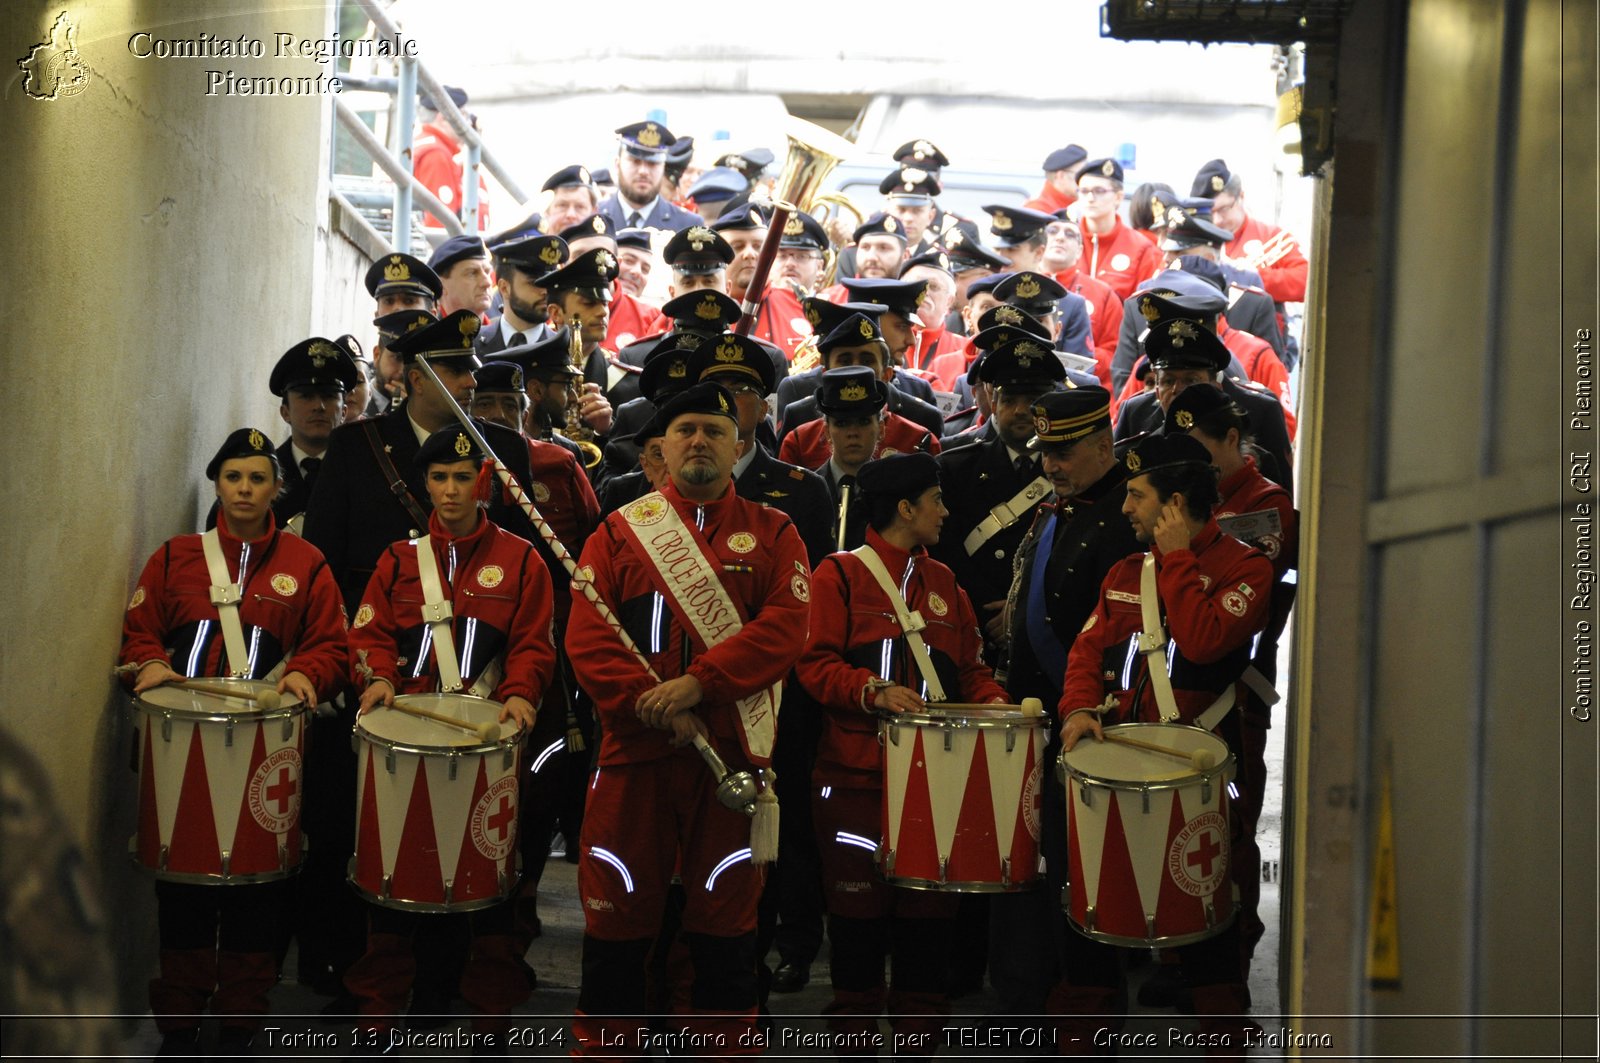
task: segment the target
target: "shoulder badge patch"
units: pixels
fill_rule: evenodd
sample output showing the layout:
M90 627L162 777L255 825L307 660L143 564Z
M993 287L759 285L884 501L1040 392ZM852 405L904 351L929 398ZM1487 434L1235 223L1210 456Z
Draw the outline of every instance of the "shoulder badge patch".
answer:
M1080 633L1089 631L1096 625L1098 617L1096 613L1091 613L1084 625L1080 630Z
M1222 605L1228 612L1237 617L1242 617L1247 609L1247 604L1243 595L1235 591L1228 591L1222 598Z
M356 614L353 626L358 629L365 626L373 620L375 615L373 607L369 604L363 603L359 608Z
M140 606L146 599L146 594L145 590L142 586L138 586L132 596L127 608L129 612Z
M797 599L802 602L809 602L810 598L808 581L804 576L797 574L791 580L791 588L792 592Z
M550 500L551 493L548 487L543 483L535 481L533 485L533 494L536 502L541 504L546 503Z
M931 612L938 616L946 616L949 610L949 606L939 594L931 592L927 597L926 601Z

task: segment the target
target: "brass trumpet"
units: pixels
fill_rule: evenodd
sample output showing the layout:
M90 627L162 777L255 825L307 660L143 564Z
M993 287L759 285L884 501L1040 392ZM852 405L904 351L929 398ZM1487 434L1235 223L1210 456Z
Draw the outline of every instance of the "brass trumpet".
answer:
M1297 241L1288 230L1280 230L1264 242L1254 254L1244 257L1239 263L1243 268L1254 270L1274 265L1285 257L1297 247Z
M603 451L594 441L595 433L579 416L579 402L573 396L566 406L566 435L576 444L583 455L583 463L586 470L594 469L602 461ZM569 357L574 370L581 370L582 350L582 323L574 316L569 325L570 336ZM581 375L577 386L580 392L583 386Z

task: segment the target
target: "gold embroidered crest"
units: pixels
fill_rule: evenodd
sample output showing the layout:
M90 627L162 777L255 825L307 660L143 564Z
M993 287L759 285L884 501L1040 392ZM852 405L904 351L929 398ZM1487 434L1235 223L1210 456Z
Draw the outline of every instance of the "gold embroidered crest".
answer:
M1181 410L1175 416L1175 423L1182 429L1187 430L1193 427L1194 419L1191 412L1187 410Z
M313 342L310 346L308 354L315 368L322 369L326 361L337 356L337 352L333 345L325 341L318 340Z
M716 300L712 295L708 294L695 307L695 316L703 320L718 320L722 316Z
M298 582L294 577L286 573L279 573L271 576L270 585L276 593L285 598L294 596L298 589Z
M599 267L603 272L608 272L614 269L616 265L616 259L608 252L603 250L597 253L596 260Z
M539 253L540 260L545 264L552 267L558 264L561 259L561 253L559 248L555 244L550 244L541 249Z
M498 565L489 564L479 569L476 578L477 583L483 588L491 589L497 586L504 580L504 570Z
M792 214L785 225L784 234L790 236L800 235L804 233L804 225L798 214Z
M853 402L862 401L867 398L867 389L861 385L851 385L841 389L839 393L840 400L846 402Z
M1125 464L1130 473L1134 473L1138 472L1142 465L1142 460L1137 452L1131 451L1126 455Z
M930 592L926 600L928 606L931 612L938 616L946 616L949 610L948 605L942 597L935 592Z
M1219 175L1213 175L1210 180L1212 190L1215 192L1221 192L1225 186L1225 180Z
M718 400L721 411L725 413L729 412L730 408L725 394L718 393Z
M662 141L661 133L654 123L647 123L636 135L637 142L647 148L654 148L659 147Z
M1009 215L997 212L992 217L992 229L998 232L1002 232L1011 230L1013 226L1013 222Z
M875 339L873 324L868 320L864 318L858 323L858 330L864 339Z
M1113 177L1116 170L1116 163L1112 160L1107 158L1100 168L1102 175L1109 177Z
M253 450L261 451L266 449L264 437L258 430L252 429L248 438L248 444Z
M667 374L669 378L680 379L687 377L687 363L680 359L672 362L668 367Z
M127 608L129 612L135 609L143 603L146 599L146 594L145 590L142 586L138 586L132 596Z
M746 554L752 552L757 547L757 540L753 534L746 532L736 532L727 538L726 543L730 550L740 554Z
M369 604L363 603L359 608L356 614L353 626L358 629L364 627L374 619L375 615L373 607Z
M464 458L470 454L472 446L471 441L465 433L458 433L458 435L453 448L458 455Z
M597 233L605 233L605 222L603 218L598 215L596 215L591 224L592 230ZM602 264L605 264L602 258Z
M881 224L885 232L892 234L899 231L899 225L898 220L891 216L886 216Z
M715 350L714 355L717 361L727 363L743 361L743 352L737 343L732 340L726 340L718 344Z
M714 231L704 226L694 226L689 229L686 235L686 239L693 251L698 252L702 251L708 246L714 243L716 238Z
M463 339L463 347L471 346L471 341L476 335L481 327L481 322L477 316L470 315L460 320L459 329Z
M385 280L392 282L405 281L411 279L409 267L399 255L391 255L383 271Z
M1017 283L1014 289L1015 296L1022 299L1034 299L1039 295L1042 289L1038 281L1033 276L1025 276Z
M1198 334L1194 326L1190 321L1180 319L1172 323L1168 330L1172 346L1176 348L1181 348L1187 340L1198 339Z
M1023 314L1021 310L1008 304L1003 304L995 309L995 316L996 320L1009 325L1020 325L1023 320Z

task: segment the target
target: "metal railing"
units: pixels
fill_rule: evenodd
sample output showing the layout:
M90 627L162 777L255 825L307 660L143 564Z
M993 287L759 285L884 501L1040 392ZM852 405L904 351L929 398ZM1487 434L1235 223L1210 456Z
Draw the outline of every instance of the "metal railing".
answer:
M417 58L401 55L397 77L371 77L348 72L340 77L349 89L382 92L395 97L396 105L390 136L394 147L385 144L350 106L335 96L335 113L339 123L371 159L393 182L391 244L398 249L409 250L412 243L412 212L419 207L437 219L451 236L478 232L480 211L479 172L485 170L523 207L529 198L449 95L442 83ZM412 166L418 89L427 95L465 148L461 209L459 216L415 177ZM399 41L401 32L377 0L354 0L374 25L374 35ZM368 191L338 190L334 194L353 215L379 206Z

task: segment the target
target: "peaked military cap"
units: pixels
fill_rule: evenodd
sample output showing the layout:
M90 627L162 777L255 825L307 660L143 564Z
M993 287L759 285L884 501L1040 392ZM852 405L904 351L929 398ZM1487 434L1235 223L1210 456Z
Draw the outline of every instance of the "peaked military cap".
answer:
M1243 412L1222 389L1212 383L1197 383L1184 388L1170 403L1166 412L1163 431L1170 434L1187 432L1212 415L1221 411L1229 411L1243 418Z
M581 368L573 364L571 356L572 331L564 326L551 335L539 341L505 349L496 354L496 359L517 364L528 375L548 374L580 377L584 374Z
M763 212L757 204L746 202L726 212L710 225L717 232L754 230L768 228L769 216Z
M1219 158L1208 161L1202 165L1196 174L1191 187L1191 196L1198 197L1213 198L1224 190L1228 182L1233 176L1225 161Z
M727 153L717 159L715 163L717 167L730 168L741 174L749 181L755 181L775 160L775 154L768 148L753 148L741 153Z
M1200 441L1186 434L1168 435L1160 433L1152 433L1142 437L1124 456L1124 464L1130 477L1142 475L1162 469L1190 465L1208 467L1213 463L1210 453Z
M442 275L458 262L468 259L489 257L489 251L481 238L475 235L461 235L447 238L434 251L427 265L436 273Z
M400 355L403 363L409 364L419 359L435 362L450 361L464 362L469 368L475 368L481 363L474 352L474 340L481 328L481 320L473 310L461 309L433 322L422 324L391 340L387 345L388 349Z
M907 242L907 236L903 225L895 216L879 210L868 216L864 222L855 229L852 235L853 241L858 242L865 236L882 234L897 238L903 243Z
M698 346L691 372L696 372L699 380L718 379L731 388L735 382L748 384L753 383L760 387L763 396L771 393L776 385L776 372L773 359L757 341L728 332L710 338Z
M639 386L641 394L659 406L669 396L697 382L696 361L698 352L703 345L702 338L697 336L669 335L646 356L640 377ZM692 344L683 344L685 339L694 340Z
M1065 147L1052 151L1040 166L1045 173L1067 169L1080 162L1086 160L1087 156L1085 149L1076 144L1070 144Z
M590 171L582 165L570 165L555 172L545 181L542 187L541 191L550 191L570 187L592 187L593 183Z
M663 305L662 312L674 321L676 329L715 334L725 331L738 321L741 315L740 304L724 293L709 289L699 289L676 297Z
M1003 303L987 310L978 318L975 339L994 329L1015 329L1019 335L1026 334L1048 341L1050 337L1049 328L1040 318L1011 303ZM983 349L998 345L992 343Z
M1214 224L1211 219L1212 201L1202 198L1166 205L1164 213L1165 232L1159 246L1164 251L1182 251L1201 246L1222 247L1232 239L1232 232Z
M617 274L616 256L607 248L594 248L577 256L560 269L548 274L539 282L548 292L577 291L604 302L610 300L610 284Z
M847 366L823 372L816 396L817 409L825 415L840 416L868 415L877 413L885 408L888 399L887 386L869 366Z
M674 181L679 180L691 162L694 154L694 138L690 135L677 138L668 150L664 162L664 173Z
M802 309L814 333L820 337L825 336L852 314L867 314L875 319L886 309L882 305L866 302L835 303L820 296L808 296L801 300Z
M991 275L973 280L968 286L967 292L969 301L975 295L987 293L993 295L997 287L1011 276L1011 272L998 272Z
M628 124L613 131L619 136L621 146L629 154L645 160L664 160L668 151L678 139L663 124L650 120Z
M1010 261L972 237L959 228L952 229L944 238L943 242L954 272L964 272L975 269L987 269L995 271L1009 270Z
M702 172L693 184L684 194L698 203L712 203L725 201L749 189L749 182L739 171L723 166L717 166Z
M890 455L869 461L860 468L856 480L858 489L865 495L885 498L915 500L930 489L939 486L939 463L933 455L920 451Z
M281 470L273 444L262 432L255 428L245 427L230 433L205 468L205 474L209 480L215 481L224 462L235 458L265 457L272 463L275 478L281 477Z
M903 166L883 177L878 190L889 198L915 202L924 202L942 193L942 185L936 172L918 166Z
M623 228L616 233L616 241L619 248L627 247L652 253L651 230L643 228Z
M979 380L993 385L1024 384L1053 384L1066 379L1066 371L1062 361L1048 341L1026 335L987 350Z
M903 262L899 269L899 277L903 278L909 270L915 267L925 267L942 271L948 274L953 274L954 270L950 257L947 252L936 248L914 257Z
M1031 271L1018 271L1010 274L993 289L993 294L1002 301L1016 306L1036 316L1044 316L1054 310L1058 301L1067 294L1066 289L1048 275Z
M269 379L269 391L280 398L291 388L336 387L346 391L353 389L359 378L359 372L349 352L341 345L320 337L312 337L296 344L283 354L274 366Z
M1064 448L1096 432L1111 429L1110 392L1099 385L1047 392L1032 407L1035 434L1026 445L1028 450L1035 452L1054 447Z
M1024 207L990 204L980 208L991 216L990 232L1003 247L1017 246L1028 241L1056 219L1051 214Z
M894 151L892 158L903 165L916 166L931 169L941 169L950 165L950 161L942 151L930 141L920 138L903 144Z
M501 360L486 361L475 373L475 393L498 392L509 392L522 393L525 389L525 380L523 368L514 362ZM531 345L519 345L525 347Z
M414 294L436 300L441 297L443 289L442 283L434 270L417 258L401 252L392 252L380 257L366 272L364 282L369 294L375 299L385 295L400 293Z
M425 326L439 320L431 311L419 309L410 309L390 313L374 319L374 325L379 335L379 340L382 345L386 346L397 337Z
M1078 172L1077 179L1080 184L1085 177L1094 176L1100 176L1122 184L1125 179L1123 167L1117 160L1109 157L1088 160Z
M817 343L818 352L825 355L840 347L854 347L876 342L883 344L884 340L878 325L877 316L865 313L852 313L841 321Z
M695 224L680 230L672 236L663 249L662 258L670 268L677 272L689 275L707 275L723 269L733 261L734 253L730 244L715 230L704 224Z
M884 307L887 312L893 312L914 320L928 284L927 280L902 281L883 278L849 278L841 282L855 301L876 303Z
M1148 323L1171 317L1185 317L1195 321L1212 319L1228 307L1226 297L1216 285L1193 272L1182 269L1169 268L1151 278L1135 295L1136 306Z
M577 240L600 235L614 237L615 226L607 216L596 213L588 216L569 226L558 235L569 245Z
M1185 368L1204 369L1220 373L1230 362L1230 352L1218 337L1202 324L1191 319L1182 317L1159 320L1152 324L1144 340L1144 347L1152 367L1178 369Z
M559 237L539 234L507 241L490 248L496 259L515 267L519 271L536 280L560 267L568 253L566 242Z
M806 249L822 251L829 247L829 239L821 224L805 211L795 211L788 217L780 238L780 247Z

